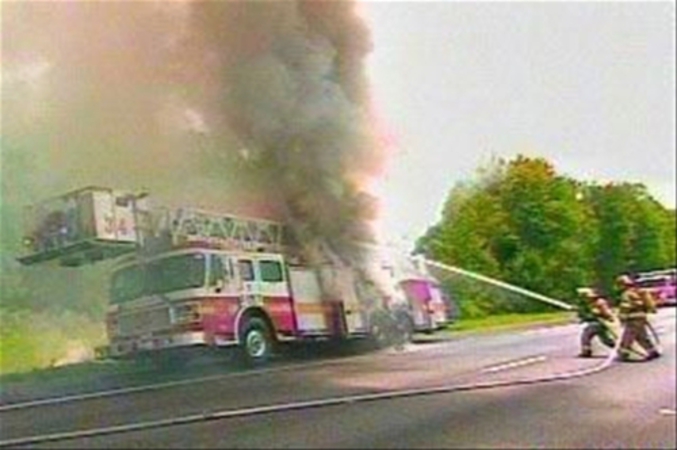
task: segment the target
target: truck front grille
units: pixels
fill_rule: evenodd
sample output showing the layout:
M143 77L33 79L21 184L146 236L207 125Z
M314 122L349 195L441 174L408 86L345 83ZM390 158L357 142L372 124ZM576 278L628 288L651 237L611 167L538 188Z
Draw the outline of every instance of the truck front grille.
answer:
M158 331L166 329L171 325L170 314L170 309L166 307L157 308L121 313L118 318L118 331L121 336L130 336Z

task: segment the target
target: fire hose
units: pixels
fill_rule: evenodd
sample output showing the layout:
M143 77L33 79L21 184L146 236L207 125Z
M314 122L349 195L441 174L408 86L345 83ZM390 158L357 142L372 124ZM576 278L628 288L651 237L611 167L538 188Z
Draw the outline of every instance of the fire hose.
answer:
M598 373L610 367L619 344L617 342L615 351L601 363L589 368L542 376L521 378L514 380L504 380L435 386L358 394L335 397L304 400L286 403L246 407L238 409L212 410L183 416L101 427L14 438L0 441L0 448L92 437L197 423L202 422L310 409L377 401L452 393L529 385L570 379Z
M563 301L551 298L538 293L503 282L480 274L442 263L418 256L413 259L422 261L432 267L466 276L507 290L521 294L541 302L555 306L568 311L578 311L578 307ZM657 332L647 319L646 323L657 346L661 344ZM608 325L603 324L615 337L617 344L614 353L617 352L620 341L619 336L622 336L622 332L617 335ZM634 350L630 349L631 352L637 355L644 355Z
M529 377L513 380L506 380L445 385L334 397L300 401L283 404L274 404L248 407L232 410L205 411L201 413L184 416L97 428L70 431L0 440L0 447L33 444L90 437L188 424L192 423L290 411L334 406L338 405L440 394L534 384L574 378L594 374L609 368L618 355L621 340L617 338L613 350L602 363L595 366L562 373L530 378ZM651 327L652 333L657 340L657 332Z
M654 339L655 343L656 346L660 346L660 339L657 332L650 321L647 318L647 323L646 321L647 326L651 333Z

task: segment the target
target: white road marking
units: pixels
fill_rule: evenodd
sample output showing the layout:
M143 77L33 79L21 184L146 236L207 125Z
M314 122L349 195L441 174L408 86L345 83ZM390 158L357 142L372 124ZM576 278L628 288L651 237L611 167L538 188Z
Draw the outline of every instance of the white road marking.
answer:
M546 356L542 355L531 357L515 361L483 369L481 373L492 373L510 369L519 367L544 361L546 360Z
M381 351L382 354L399 354L420 352L434 350L448 345L443 342L441 343L427 343L422 345L415 343L408 343L403 346L399 348L395 347L389 347L382 350Z
M475 383L388 391L302 401L248 407L232 410L204 411L200 413L186 416L175 417L144 422L140 422L97 428L75 430L42 435L27 436L4 440L0 440L0 447L4 447L70 439L75 439L94 436L187 424L203 421L224 419L247 416L338 405L417 396L424 395L429 395L531 384L567 379L584 376L599 372L610 367L613 359L609 357L603 363L590 368L542 377L520 379L508 381L494 381L482 383ZM543 360L544 356L524 359L520 362Z
M659 414L664 415L670 416L674 416L677 415L677 413L675 409L665 408L663 408L659 410Z
M17 403L4 404L0 403L0 412L19 409L93 399L130 394L141 392L165 389L187 385L234 378L248 377L278 372L289 371L317 366L336 364L340 361L345 361L362 358L365 355L360 355L353 357L348 357L336 360L324 360L298 364L299 365L290 364L277 367L272 367L253 370L246 370L239 372L212 375L165 382L154 384L117 388L108 390L76 394L59 397L51 397Z
M4 404L0 403L0 412L19 409L94 399L171 388L192 384L203 383L231 378L248 377L278 372L291 371L301 369L341 364L345 362L373 358L373 354L359 355L335 359L314 361L306 363L292 364L275 367L271 367L224 374L219 374L165 382L154 384L117 388L108 390L76 394L59 397L51 397L16 403ZM385 349L393 354L400 354L428 350L444 343L421 346L409 345L402 350Z

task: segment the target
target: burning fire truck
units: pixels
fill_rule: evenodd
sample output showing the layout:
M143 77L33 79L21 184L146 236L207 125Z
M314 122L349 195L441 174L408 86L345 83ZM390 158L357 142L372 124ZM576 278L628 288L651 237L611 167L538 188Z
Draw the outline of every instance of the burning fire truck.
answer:
M278 343L310 339L375 338L380 332L374 313L384 304L406 331L439 327L437 319L424 322L422 312L437 312L440 304L436 285L431 277L416 278L412 272L398 281L391 277L395 292L406 292L404 296L383 296L381 291L365 289L354 268L328 260L318 265L308 266L285 245L285 228L278 222L215 213L189 208L151 208L146 195L98 187L88 187L41 202L28 210L28 232L25 237L26 253L17 259L25 265L51 262L62 266L75 267L114 258L106 325L109 343L101 352L109 357L127 357L163 351L201 347L237 346L249 361L266 361Z

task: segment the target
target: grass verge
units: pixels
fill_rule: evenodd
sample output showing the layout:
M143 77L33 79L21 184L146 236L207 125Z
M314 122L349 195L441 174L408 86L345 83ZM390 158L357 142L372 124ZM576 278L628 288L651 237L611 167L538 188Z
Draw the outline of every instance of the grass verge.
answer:
M484 333L526 328L537 326L546 326L570 323L575 320L575 313L569 312L555 312L551 313L539 313L498 315L477 319L462 319L433 334L421 336L424 341L427 337L434 338L457 335L461 333ZM139 371L139 367L129 363L122 363L104 364L96 362L84 362L77 364L71 364L60 367L35 368L31 370L0 374L0 384L11 382L36 381L43 381L50 380L57 383L59 380L74 379L81 377L94 377L98 375L115 374L119 375L124 374L131 375Z
M527 328L535 326L543 326L565 324L576 320L576 316L574 312L561 311L559 312L511 314L495 315L482 318L466 319L462 319L455 323L448 325L444 331L453 333L458 332L482 332L505 331L515 329Z

